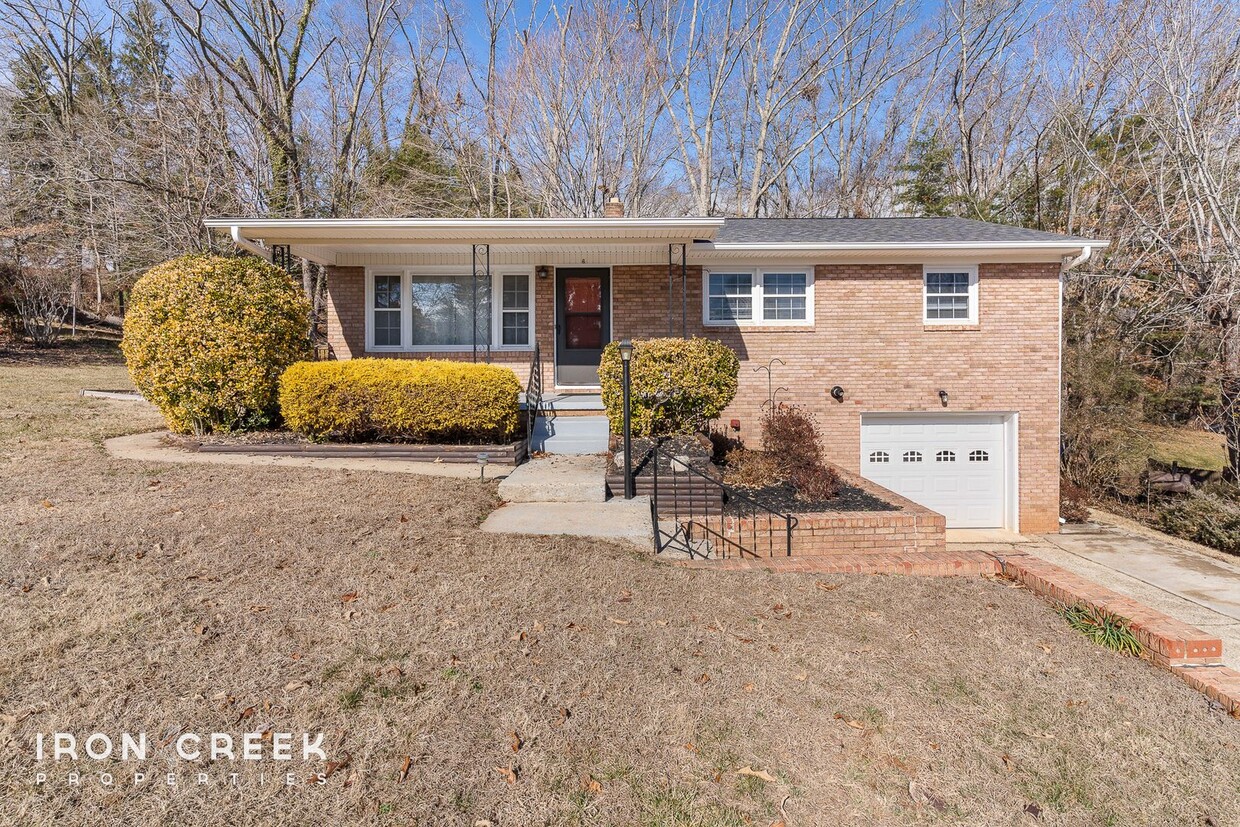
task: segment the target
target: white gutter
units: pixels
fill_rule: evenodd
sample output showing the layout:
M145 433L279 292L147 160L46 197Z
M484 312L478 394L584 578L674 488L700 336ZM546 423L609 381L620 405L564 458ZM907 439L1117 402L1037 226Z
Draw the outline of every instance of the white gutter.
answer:
M1080 254L1073 258L1065 256L1062 265L1062 272L1066 272L1076 267L1090 259L1092 255L1093 247L1087 244L1082 246Z
M832 242L764 243L712 243L714 251L793 252L797 251L814 252L849 251L964 250L1059 249L1074 246L1071 240L1030 241L1012 240L1008 241L937 242L865 242L841 243ZM1091 245L1104 247L1107 242L1090 241ZM1085 245L1086 257L1091 246Z
M231 237L235 245L247 250L268 261L271 261L271 251L265 247L245 237L241 232L241 228L236 225L231 225L230 230ZM207 223L207 227L216 226L221 226Z

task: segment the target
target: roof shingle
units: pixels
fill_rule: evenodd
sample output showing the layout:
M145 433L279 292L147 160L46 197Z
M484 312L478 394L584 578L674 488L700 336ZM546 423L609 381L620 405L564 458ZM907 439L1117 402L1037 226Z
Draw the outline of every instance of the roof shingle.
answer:
M929 218L728 218L715 239L716 245L739 244L819 243L824 244L890 244L1065 242L1091 243L1089 239L956 217Z

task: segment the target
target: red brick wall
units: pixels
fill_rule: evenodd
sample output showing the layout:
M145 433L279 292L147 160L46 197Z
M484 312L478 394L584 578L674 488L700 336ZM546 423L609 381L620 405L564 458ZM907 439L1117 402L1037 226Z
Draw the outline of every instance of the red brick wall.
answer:
M789 388L777 398L806 406L818 416L831 460L851 471L859 471L860 417L863 412L1019 412L1020 532L1045 533L1058 531L1059 359L1058 264L982 264L979 269L979 320L975 326L933 326L923 324L922 265L818 265L815 269L814 326L721 328L702 325L702 269L688 268L688 333L719 339L736 350L741 360L739 395L722 419L740 418L743 438L757 445L761 407L767 396L766 374L753 370L777 356L787 364L774 366L774 386ZM667 335L667 267L657 266L615 266L613 274L615 338ZM828 393L836 383L845 389L845 403L836 403ZM676 279L673 317L678 334L680 284ZM941 407L938 389L949 391L949 407Z
M859 469L860 417L863 412L1019 412L1020 530L1024 533L1046 533L1058 530L1059 356L1057 264L983 264L979 269L979 322L973 326L926 326L922 319L922 269L920 265L818 265L815 269L814 326L720 328L702 325L702 268L688 267L688 333L716 338L736 350L741 359L739 394L723 419L740 418L743 438L756 446L761 407L767 396L766 375L753 370L777 356L787 364L775 366L774 385L788 388L778 399L805 405L820 418L830 459L852 472ZM614 339L667 335L668 310L667 265L615 265L612 278ZM364 281L362 268L328 268L328 337L337 359L363 354ZM554 343L554 276L535 280L536 336L542 348L544 387L552 388ZM525 382L529 352L493 352L492 361L510 365ZM672 312L676 335L680 333L680 282L675 279ZM845 403L836 403L828 394L836 383L845 389ZM411 354L469 360L470 353ZM949 391L950 405L942 408L937 393L940 388Z

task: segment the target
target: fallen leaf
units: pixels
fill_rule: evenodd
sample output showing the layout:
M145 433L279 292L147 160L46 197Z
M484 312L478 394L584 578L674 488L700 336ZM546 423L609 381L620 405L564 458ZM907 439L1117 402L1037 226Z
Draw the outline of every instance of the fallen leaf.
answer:
M805 682L809 676L804 671L794 676L794 679L801 682Z
M251 718L255 712L255 707L251 706L244 709L239 715L235 722L236 723Z
M617 618L613 616L609 616L609 620L618 625L628 625L632 622L630 620Z
M204 624L200 624L195 627L195 633L199 635L204 635L208 631L208 627Z
M697 753L697 749L695 745L691 742L686 742L683 746L686 750Z
M269 611L270 606L266 605L252 605L249 610L251 613L258 614L263 613Z
M508 768L500 767L495 767L493 768L496 772L501 774L509 785L514 785L517 783L518 777L515 766L510 764Z
M755 691L755 684L751 682L748 682L743 685L743 690L747 692L751 692Z
M918 804L924 806L928 806L939 812L944 812L947 808L946 802L935 792L918 784L915 780L910 780L908 788L909 794L913 801Z
M349 603L355 601L358 597L358 591L352 591L354 592L347 593L340 596L340 602L345 603Z
M1045 645L1039 644L1039 648L1046 654L1050 654L1052 651L1051 647Z
M412 763L412 757L407 755L403 760L397 779L398 783L403 783L406 779L409 773Z
M296 680L288 683L284 686L284 691L295 691L306 688L310 685L303 681Z
M704 685L711 680L710 675L704 672L697 678L693 681L699 685Z
M844 721L846 725L853 729L862 730L865 728L863 723L855 720L847 719L842 712L837 712L833 715L834 719Z
M329 778L338 771L347 768L351 762L351 753L346 752L341 760L337 761L329 761L326 766L324 777Z
M523 742L518 733L514 729L510 734L512 740L511 747L512 751L517 754L523 745Z
M407 523L409 521L407 516L403 514L401 514L399 520L399 522L403 523Z
M827 583L822 581L818 581L815 586L821 590L829 592L838 589L841 584L835 583Z
M300 660L302 656L300 652L294 652L289 655L292 660Z
M603 788L601 782L594 778L589 774L587 774L582 777L582 788L587 791L596 794L601 793Z
M1024 807L1022 811L1036 819L1041 819L1043 811L1039 805L1031 802Z
M625 589L620 592L620 596L617 598L617 602L622 603L627 603L631 602L632 598L632 593L629 589Z
M567 722L571 715L571 713L568 708L564 707L559 708L560 719L557 726L561 726Z
M765 771L752 769L750 766L745 766L735 772L739 775L757 778L765 782L775 782L777 779Z
M53 503L49 500L46 499L41 502L42 507L50 509L55 507Z

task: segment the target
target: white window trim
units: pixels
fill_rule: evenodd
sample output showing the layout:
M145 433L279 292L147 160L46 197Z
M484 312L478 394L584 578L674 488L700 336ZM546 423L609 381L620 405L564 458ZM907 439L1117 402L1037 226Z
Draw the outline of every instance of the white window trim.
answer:
M365 282L365 305L364 322L366 351L379 353L390 352L421 353L468 353L473 351L473 345L412 346L412 338L411 275L423 275L473 276L472 268L456 266L426 266L392 267L366 267ZM529 343L525 345L510 345L492 344L490 351L513 352L531 352L534 348L536 329L536 281L533 266L492 266L491 340L495 344L502 340L502 301L503 279L504 275L526 275L529 285ZM376 346L374 342L374 282L375 276L401 276L401 340L402 346Z
M702 320L706 327L805 327L814 325L814 293L815 271L814 265L793 262L785 265L762 267L752 265L720 266L713 268L703 268L702 285ZM709 282L712 272L720 274L750 274L753 278L752 305L755 318L744 320L711 320L709 311L710 297ZM806 319L772 319L758 318L764 311L764 296L765 277L767 273L804 273L806 277Z
M978 266L973 264L939 265L923 265L922 314L923 323L927 325L978 325L978 310ZM952 319L932 318L928 317L928 276L933 273L963 273L968 273L968 319Z

